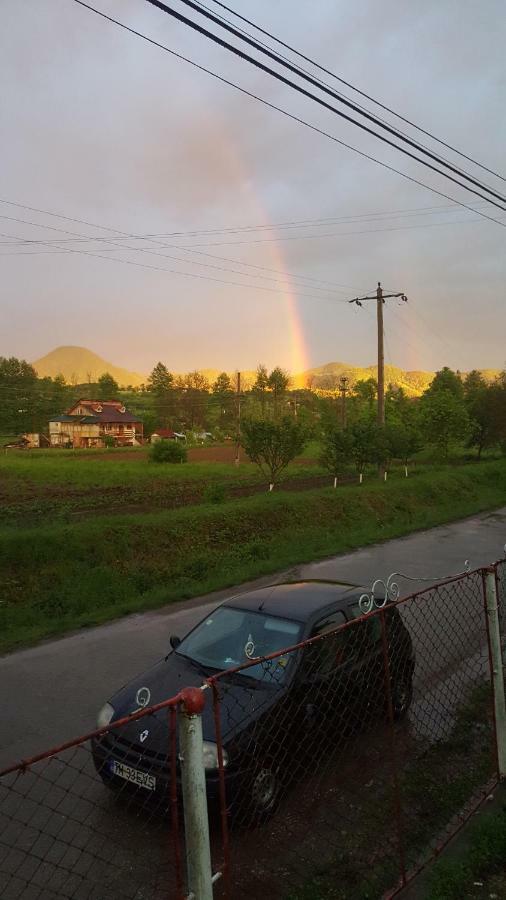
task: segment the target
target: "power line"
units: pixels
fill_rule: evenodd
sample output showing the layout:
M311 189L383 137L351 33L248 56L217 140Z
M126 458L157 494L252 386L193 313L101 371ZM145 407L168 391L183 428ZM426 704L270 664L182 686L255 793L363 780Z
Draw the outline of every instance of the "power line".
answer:
M224 84L261 103L267 107L327 138L337 144L356 153L362 157L400 176L414 184L429 190L433 193L472 212L476 212L482 217L504 227L504 223L480 211L434 187L428 185L418 179L371 155L341 140L335 136L278 106L231 81L223 76L168 47L86 3L82 0L73 0L73 2L115 25L166 52L178 59L209 75Z
M491 187L479 181L460 168L453 165L449 160L434 153L428 147L413 140L403 132L393 127L389 123L373 114L363 106L358 105L344 95L334 90L327 84L319 78L315 78L311 73L299 66L295 66L290 60L264 43L256 41L244 30L235 28L230 21L222 16L216 17L203 2L188 0L179 1L247 43L290 71L307 81L343 104L419 151L423 152L430 158L443 164L450 170L485 190L493 196L506 202L506 198L499 194ZM147 0L148 3L166 11L166 5L158 0Z
M313 295L299 292L290 285L285 288L278 289L227 280L198 273L186 272L138 262L127 259L123 259L81 249L58 247L57 249L65 253L82 255L146 269L163 272L179 276L209 281L250 290L267 292L279 295L286 292L287 288L294 297L315 300L322 302L335 302L336 298ZM2 237L16 237L11 235L0 232ZM244 273L244 277L248 277L248 273ZM165 255L156 253L155 255L162 256ZM128 248L115 248L119 249L130 249ZM336 302L346 302L338 300Z
M242 59L330 111L419 163L500 209L505 210L505 206L500 206L495 200L491 199L442 170L381 134L304 88L249 54L210 31L191 19L168 6L160 0L146 0L146 2L207 38ZM318 88L318 83L272 53L263 49L260 45L248 38L243 37L235 30L204 10L200 10L191 0L180 1L208 18L211 18L228 31L235 32L239 38L254 46L268 56L306 80L313 82ZM459 170L435 155L425 150L409 139L401 137L395 130L388 127L388 130L421 152L436 160L452 171L459 173ZM466 174L459 174L467 180L501 201L506 204L506 198ZM324 90L342 102L346 102L329 89ZM375 121L373 116L366 116ZM387 128L380 122L380 127ZM346 101L348 106L354 105Z
M142 235L124 232L116 232L123 236L109 240L111 243L124 237L133 240L155 242L155 239L174 237L196 237L226 234L241 234L284 229L315 228L328 227L333 225L352 224L362 221L369 223L381 222L382 220L441 215L455 212L454 206L435 206L389 211L381 211L296 221L232 227L212 228L188 231L147 233ZM39 240L34 238L21 238L16 241L0 242L0 246L35 245L39 243L89 243L105 241L102 237L97 235L76 238ZM0 202L52 216L56 214L0 198ZM245 265L250 265L239 260L215 256L211 254L203 254L215 258ZM190 250L190 248L178 244L164 245L176 249ZM68 218L64 216L56 216L60 218ZM105 226L94 226L102 228Z
M211 253L205 253L199 250L191 251L191 252L214 259L220 259L241 265L276 273L284 276L285 282L290 278L296 278L315 283L313 290L330 292L330 289L350 287L349 285L340 285L333 282L324 282L310 276L301 275L279 269L271 269L266 266L261 266L250 263L244 263L239 260L231 260L226 257L216 257ZM257 275L254 273L244 272L228 269L226 267L216 266L206 263L200 263L194 260L184 260L179 257L174 257L163 253L159 253L152 248L138 247L123 247L114 243L111 239L100 238L108 243L113 243L114 247L108 251L104 247L101 252L114 252L117 250L127 249L135 252L151 253L157 256L182 262L188 262L193 265L205 266L226 271L231 271L244 277L267 279L266 275ZM67 234L76 234L76 233L50 225L42 225L37 222L29 222L23 219L18 219L11 216L0 216L0 218L6 219L24 224L55 231L60 231ZM51 241L49 249L41 252L65 252L71 248L58 246ZM49 212L46 210L38 210L36 211L56 218L71 219L67 216L60 216L56 213ZM106 230L128 237L128 233L109 228ZM174 247L174 249L183 249L186 253L187 248L180 248L175 245L169 245L161 243L160 247ZM10 203L16 206L23 206L22 204L0 199L0 203ZM48 241L39 240L37 244L48 245ZM330 285L324 288L317 287L318 283ZM14 255L27 255L24 251L20 254L18 250ZM106 226L100 225L94 225L95 228L106 228ZM2 256L6 256L10 253L7 251L0 254ZM279 281L279 279L275 279L269 278L270 281ZM72 219L70 221L79 222L79 219ZM83 235L78 235L79 239L83 239ZM306 288L309 285L299 285ZM26 209L34 208L25 206ZM6 246L12 246L12 242Z
M239 275L242 277L259 278L284 285L290 288L291 286L286 275L283 283L278 279L269 276L246 272L221 266L215 264L182 259L168 254L160 253L152 248L126 246L122 244L118 245L114 244L113 248L101 248L102 253L107 252L112 253L124 250L146 253L178 262L187 262L191 264ZM46 224L41 224L7 216L0 215L0 219L4 219L31 226L50 230L61 231L65 233L74 233ZM67 253L71 248L58 246L52 243L50 248L43 251L17 251L10 255L34 255L38 253ZM314 286L313 289L323 292L330 293L330 288L321 288ZM1 256L9 255L9 252L2 252ZM108 243L112 242L107 239L102 239ZM191 275L195 273L185 273Z
M305 241L371 234L377 234L395 232L402 232L424 228L442 227L456 225L467 225L479 223L482 219L468 219L446 222L420 223L416 225L405 225L382 228L337 232L329 232L324 234L279 236L275 238L264 238L233 241L223 241L200 243L190 247L177 246L177 249L196 253L202 252L195 248L204 246L208 247L279 243L284 242L301 240ZM0 256L27 256L65 252L68 248L50 244L47 250L16 249L11 252L8 250L0 251ZM118 245L111 248L101 248L101 253L113 253L120 250L125 249L135 252L144 252L171 259L180 259L165 254L161 254L150 248L126 247ZM334 286L340 290L349 286L328 281L327 284ZM184 260L179 261L196 265L207 265L193 260ZM246 272L238 274L250 277L265 277ZM226 257L219 257L212 254L203 254L218 259L230 259ZM243 263L236 260L241 265L263 268L249 263ZM287 277L304 278L307 276L291 275L286 272ZM235 272L236 270L223 268L223 271ZM314 289L330 291L330 288L315 288ZM36 242L45 246L45 241ZM267 271L278 271L283 274L282 270L271 270ZM222 268L217 266L208 266L212 268ZM351 285L352 291L356 287Z
M458 155L501 180L506 181L505 177L484 165L423 128L379 101L310 58L261 27L218 0L211 0L218 6L224 9L256 30L290 51L316 68L352 90L377 106Z

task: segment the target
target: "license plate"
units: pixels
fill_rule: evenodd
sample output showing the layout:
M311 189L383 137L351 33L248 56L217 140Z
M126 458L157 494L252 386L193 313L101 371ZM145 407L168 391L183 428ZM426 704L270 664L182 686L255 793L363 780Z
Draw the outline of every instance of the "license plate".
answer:
M156 787L156 778L153 776L122 763L112 759L110 766L111 773L121 778L147 790L154 791Z

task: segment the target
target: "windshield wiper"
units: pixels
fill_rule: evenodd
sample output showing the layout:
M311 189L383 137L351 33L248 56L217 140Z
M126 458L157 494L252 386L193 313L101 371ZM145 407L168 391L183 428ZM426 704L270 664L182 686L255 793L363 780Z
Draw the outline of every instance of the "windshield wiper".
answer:
M204 664L192 657L188 655L175 650L174 652L179 656L187 660L203 675L207 675L209 671L220 671L219 667Z

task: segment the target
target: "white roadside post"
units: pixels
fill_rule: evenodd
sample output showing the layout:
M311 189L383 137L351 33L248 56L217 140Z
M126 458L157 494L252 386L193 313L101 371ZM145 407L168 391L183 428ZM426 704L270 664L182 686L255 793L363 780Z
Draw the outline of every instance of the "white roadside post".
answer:
M197 900L213 900L213 883L210 848L208 815L203 750L203 739L201 714L205 704L205 695L200 688L187 688L182 693L182 701L179 720L181 773L182 777L188 886L189 896Z
M506 712L503 663L497 593L496 576L495 570L493 568L485 572L485 581L486 601L489 629L491 657L492 661L492 676L493 682L498 764L500 778L506 778Z

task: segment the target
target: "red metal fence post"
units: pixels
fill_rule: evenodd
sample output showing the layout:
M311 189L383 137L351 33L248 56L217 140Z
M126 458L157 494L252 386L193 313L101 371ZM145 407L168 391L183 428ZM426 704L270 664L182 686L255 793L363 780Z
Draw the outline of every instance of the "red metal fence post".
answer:
M213 707L218 760L219 776L219 796L222 838L223 864L222 868L223 873L225 896L226 900L232 900L231 892L230 873L230 854L228 824L228 815L226 795L224 766L221 721L220 697L218 687L214 681L211 685L213 694Z
M397 753L391 685L390 663L389 658L388 639L385 618L385 610L381 609L379 614L381 626L385 691L385 697L387 701L391 755L393 766L393 784L397 838L402 887L407 883L405 859L405 851L403 839L403 822L401 794L399 780L399 771Z

